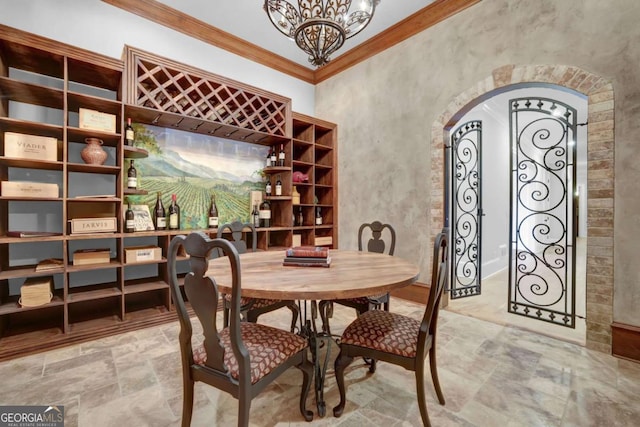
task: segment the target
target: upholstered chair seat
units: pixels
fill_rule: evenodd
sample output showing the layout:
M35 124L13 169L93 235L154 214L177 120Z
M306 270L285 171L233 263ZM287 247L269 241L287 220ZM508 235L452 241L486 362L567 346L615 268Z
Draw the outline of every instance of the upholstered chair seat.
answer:
M243 322L240 326L240 335L248 351L250 360L251 384L255 383L267 375L284 362L308 346L307 340L298 335L269 326L253 323ZM231 377L237 379L239 375L239 366L236 358L231 348L230 329L225 327L219 335L221 344L225 348L224 357L224 362L230 372ZM202 344L193 349L194 364L205 365L207 358L205 348Z

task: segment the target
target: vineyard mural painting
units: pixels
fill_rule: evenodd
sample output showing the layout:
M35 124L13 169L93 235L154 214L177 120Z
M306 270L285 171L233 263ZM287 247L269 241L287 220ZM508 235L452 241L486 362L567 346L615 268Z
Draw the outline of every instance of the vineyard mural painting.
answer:
M138 174L139 188L146 190L149 194L128 196L132 204L147 204L152 212L156 202L157 193L161 192L163 203L167 209L171 200L171 194L177 194L177 202L181 210L180 229L207 229L207 214L212 194L215 195L216 203L219 212L220 224L238 220L245 222L249 221L250 211L249 195L251 190L264 190L261 173L269 148L264 146L182 131L146 125L134 124L135 136L135 146L147 150L149 154L148 158L136 160L135 166Z

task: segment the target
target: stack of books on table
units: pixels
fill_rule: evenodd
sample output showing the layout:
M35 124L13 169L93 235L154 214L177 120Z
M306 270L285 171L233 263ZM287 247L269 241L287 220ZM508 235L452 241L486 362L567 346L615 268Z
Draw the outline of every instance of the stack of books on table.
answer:
M331 259L328 248L324 247L306 246L297 246L291 248L286 251L286 255L282 265L287 266L321 267L330 267Z

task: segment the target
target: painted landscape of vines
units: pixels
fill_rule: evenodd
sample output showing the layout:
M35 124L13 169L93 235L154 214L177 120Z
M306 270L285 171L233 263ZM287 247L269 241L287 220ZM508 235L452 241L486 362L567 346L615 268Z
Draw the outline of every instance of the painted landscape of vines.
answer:
M161 193L165 209L169 206L172 194L176 194L178 203L181 209L181 229L201 229L207 227L207 218L211 195L215 196L221 224L235 220L248 221L250 216L249 195L252 190L263 190L262 180L258 172L262 169L268 148L263 146L169 129L144 125L136 125L135 147L146 149L149 153L149 157L134 161L138 174L139 188L148 191L147 195L128 196L132 204L147 204L152 212L156 202L157 192Z

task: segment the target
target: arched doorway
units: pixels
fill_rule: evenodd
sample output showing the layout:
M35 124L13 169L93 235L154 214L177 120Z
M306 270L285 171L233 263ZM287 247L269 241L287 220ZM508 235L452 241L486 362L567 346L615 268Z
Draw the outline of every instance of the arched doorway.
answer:
M587 190L587 97L563 87L535 83L509 88L478 104L464 115L453 128L448 150L449 184L446 188L449 194L449 227L451 231L451 289L449 310L496 323L519 327L584 346L586 337L585 314L585 270L586 218L579 218L579 212L586 209L586 197L579 196Z
M606 79L576 67L557 65L532 65L523 66L507 65L493 71L491 75L457 96L432 125L431 140L431 181L433 185L431 204L431 231L433 239L444 225L445 204L444 147L449 139L449 131L463 114L485 99L514 85L530 83L548 83L570 88L588 97L587 174L589 189L587 196L587 233L586 302L586 347L611 353L611 323L613 319L613 234L614 182L614 111L613 85Z

